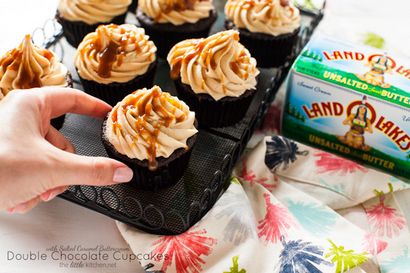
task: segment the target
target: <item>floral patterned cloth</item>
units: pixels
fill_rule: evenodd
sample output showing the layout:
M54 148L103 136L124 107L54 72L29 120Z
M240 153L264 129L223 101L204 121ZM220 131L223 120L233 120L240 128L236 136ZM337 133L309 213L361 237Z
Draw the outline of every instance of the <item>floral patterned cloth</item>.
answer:
M202 272L245 273L262 272L303 273L379 272L400 273L410 272L410 236L407 224L395 201L393 192L410 188L407 184L386 175L363 167L355 163L315 149L292 142L279 136L265 137L252 151L245 156L235 169L231 185L209 213L198 223L182 235L174 236L158 236L145 233L120 223L118 225L120 231L135 253L146 253L159 258L140 262L151 272L197 273ZM340 215L335 209L342 209Z

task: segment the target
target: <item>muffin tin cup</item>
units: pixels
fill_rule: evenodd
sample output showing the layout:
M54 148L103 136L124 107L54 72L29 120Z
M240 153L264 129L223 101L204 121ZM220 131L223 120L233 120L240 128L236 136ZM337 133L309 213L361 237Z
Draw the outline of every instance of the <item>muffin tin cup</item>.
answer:
M133 170L134 176L130 182L134 187L138 189L156 192L169 187L178 182L182 177L188 165L192 150L196 140L197 134L191 137L187 141L187 149L181 148L174 151L168 158L160 157L156 159L158 165L155 170L150 170L148 167L148 161L144 160L132 159L125 155L119 153L106 137L104 133L106 129L107 116L102 125L102 131L101 138L105 149L109 157L117 160L125 164Z
M247 90L245 93L238 97L226 97L217 101L207 94L197 94L193 92L190 86L182 83L180 79L175 81L174 81L179 98L189 105L190 109L195 112L200 128L217 127L223 127L235 124L236 123L243 119L256 92L256 90Z
M289 58L293 56L294 48L298 40L298 36L300 31L300 27L291 33L274 36L262 33L254 33L242 28L237 29L231 20L225 20L225 29L235 29L239 31L240 35L240 43L244 45L249 50L251 54L257 61L257 66L263 68L278 67L284 64Z
M186 39L195 38L200 38L207 37L214 22L216 21L217 15L216 11L212 11L210 14L210 17L202 19L197 22L192 24L188 23L182 25L176 26L170 23L156 23L150 18L141 12L137 10L137 19L140 25L145 29L146 33L154 43L157 48L157 53L159 57L166 59L168 53L175 44Z
M120 83L102 84L92 81L84 79L79 76L82 85L85 92L102 100L113 106L120 101L126 96L136 90L142 88L146 87L148 88L152 87L156 70L157 64L157 60L149 66L147 71L144 75L140 75L129 81L125 83Z
M57 10L56 19L61 25L63 29L63 33L68 43L73 47L77 48L85 36L89 33L95 31L98 26L102 24L108 24L112 23L117 24L123 24L125 21L126 13L115 17L109 22L101 22L96 24L90 25L84 22L80 21L70 21L63 18Z

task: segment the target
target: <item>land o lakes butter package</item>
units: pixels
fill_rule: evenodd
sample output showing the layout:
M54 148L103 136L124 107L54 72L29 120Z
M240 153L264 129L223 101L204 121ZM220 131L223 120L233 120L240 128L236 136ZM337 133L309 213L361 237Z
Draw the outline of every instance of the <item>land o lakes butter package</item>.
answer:
M410 181L410 62L397 56L368 47L361 47L332 39L328 37L316 36L303 50L291 69L288 82L287 98L282 121L282 134L290 138L346 157Z

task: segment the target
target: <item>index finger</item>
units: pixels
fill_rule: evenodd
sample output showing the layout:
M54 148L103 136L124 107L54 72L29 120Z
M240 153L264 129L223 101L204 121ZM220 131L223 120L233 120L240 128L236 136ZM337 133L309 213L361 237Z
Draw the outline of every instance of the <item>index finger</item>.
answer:
M110 111L112 107L108 104L101 100L91 96L79 90L71 88L55 87L42 87L41 91L44 97L44 103L45 109L49 111L51 118L58 117L66 113L74 113L79 114L86 115L98 118L104 118L106 114Z

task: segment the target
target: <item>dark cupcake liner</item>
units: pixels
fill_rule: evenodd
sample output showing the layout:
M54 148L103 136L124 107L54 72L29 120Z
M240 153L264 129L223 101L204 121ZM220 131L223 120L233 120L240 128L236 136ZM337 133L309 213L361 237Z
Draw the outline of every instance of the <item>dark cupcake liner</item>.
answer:
M94 32L99 25L112 23L119 24L123 24L125 21L126 13L113 18L110 22L103 22L91 25L86 24L85 22L77 21L70 21L63 18L57 10L56 17L57 21L62 25L64 35L69 44L76 48L79 47L78 46L86 35L91 32Z
M129 94L134 91L145 87L149 88L152 87L154 79L157 64L157 60L149 66L147 71L144 75L140 75L129 81L124 83L120 83L102 84L92 81L84 79L79 75L84 91L89 94L102 100L113 106L119 101Z
M177 26L170 23L164 23L162 24L156 23L149 17L140 11L137 11L137 18L140 24L145 30L146 34L150 36L150 39L154 42L157 47L157 52L158 56L165 59L173 46L177 43L184 40L192 38L198 38L207 37L211 28L217 17L217 14L215 10L212 10L208 18L204 18L195 23L188 23Z
M63 115L58 117L50 120L50 123L55 129L60 130L63 126L65 119L66 115L65 114ZM72 77L70 72L68 72L66 76L67 87L73 88L73 82Z
M256 92L256 90L247 90L245 93L238 97L226 97L217 101L207 94L198 94L194 93L190 86L182 83L180 79L174 81L179 98L186 103L195 114L201 128L230 126L238 122L243 119Z
M229 20L225 20L225 29L236 29L240 32L240 43L244 45L249 50L251 54L257 61L257 66L262 68L277 67L283 65L292 55L298 39L300 28L297 29L291 33L277 36L274 36L262 33L254 33L242 28L238 29L236 27L233 22Z
M158 191L176 184L182 177L188 165L192 150L196 140L197 134L189 138L187 142L188 149L180 148L175 151L167 158L161 157L157 158L158 168L154 171L149 170L148 165L148 161L146 160L131 159L125 155L119 153L106 137L105 135L107 116L102 125L102 142L109 157L117 160L125 164L133 170L133 178L130 182L134 186L139 189L153 191Z
M132 0L132 3L129 5L128 10L130 12L135 14L136 12L137 7L138 3L138 0Z

